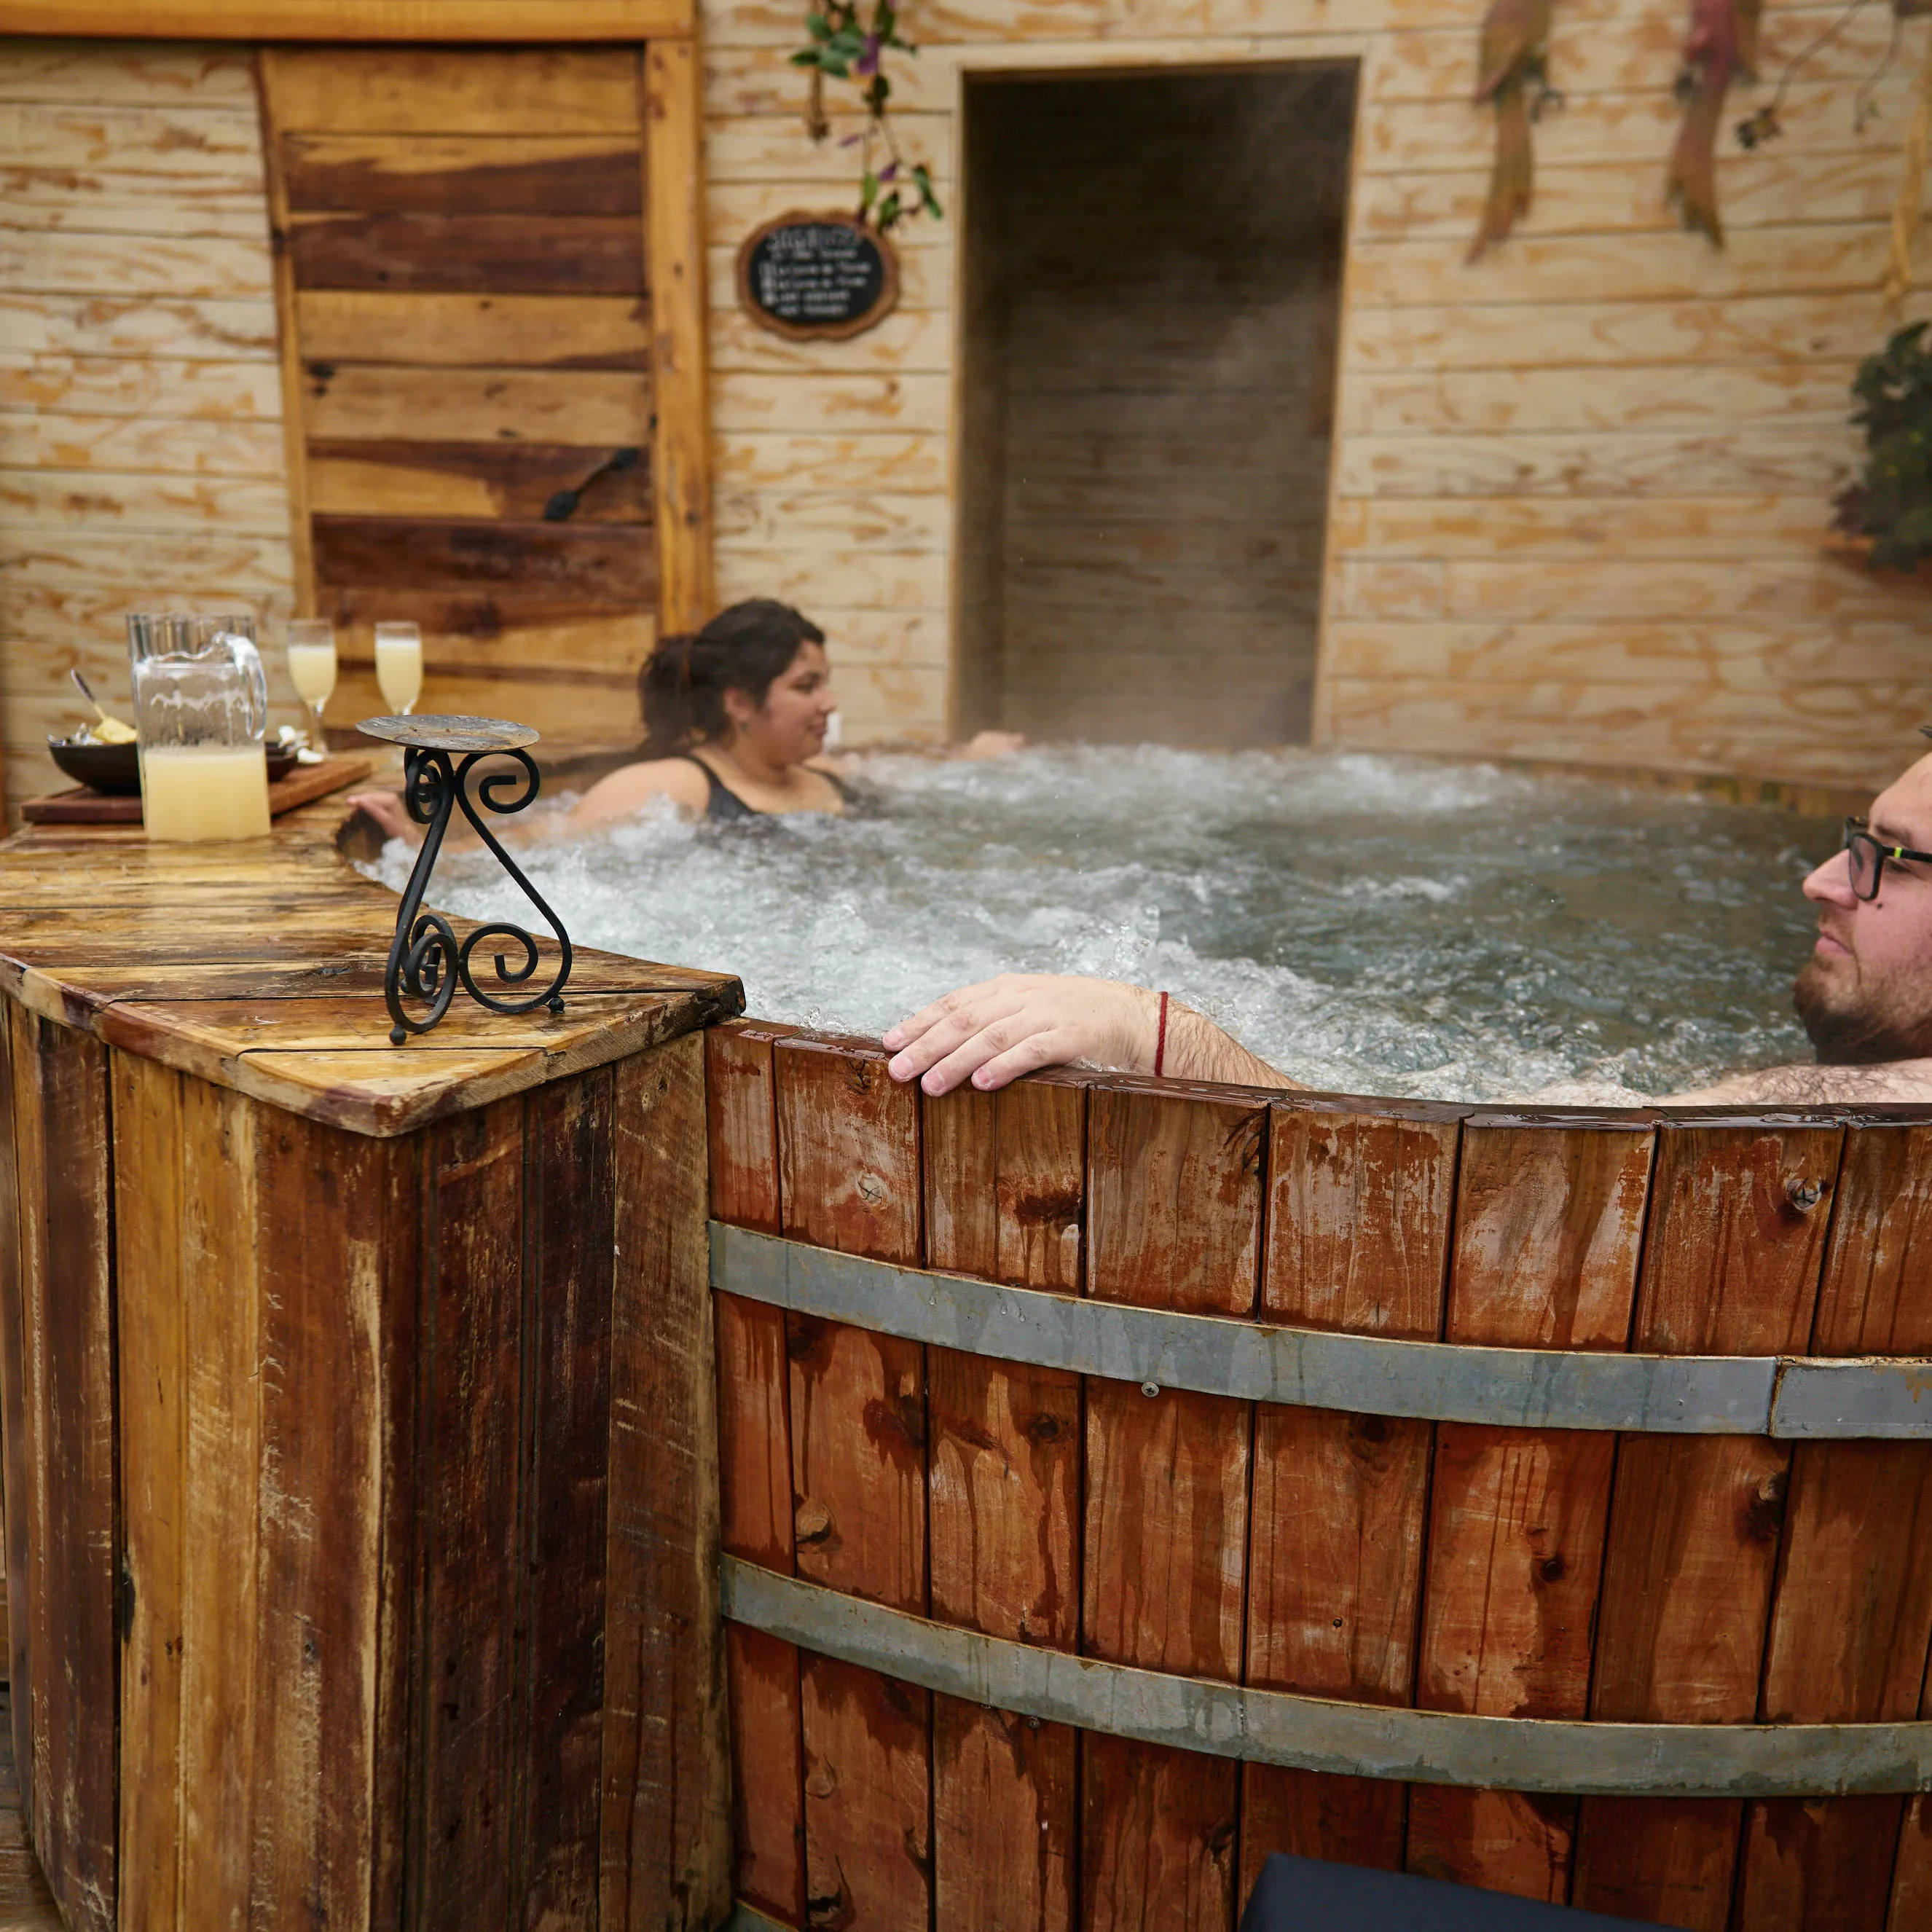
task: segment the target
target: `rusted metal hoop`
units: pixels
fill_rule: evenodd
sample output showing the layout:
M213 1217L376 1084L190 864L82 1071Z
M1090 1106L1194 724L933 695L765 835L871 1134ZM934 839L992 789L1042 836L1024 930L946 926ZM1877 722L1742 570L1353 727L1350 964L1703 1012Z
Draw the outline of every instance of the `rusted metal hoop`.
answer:
M1764 1435L1781 1439L1932 1439L1932 1362L1922 1359L1684 1356L1488 1347L1344 1334L1124 1306L884 1264L713 1222L710 1228L713 1289L864 1329L986 1357L1155 1387L1400 1418L1499 1426L1699 1435Z
M1492 1717L1389 1707L1266 1690L1118 1665L940 1624L726 1556L721 1562L722 1610L725 1618L814 1652L976 1704L1125 1738L1317 1772L1468 1787L1585 1796L1762 1798L1910 1792L1932 1789L1932 1722L1760 1725L1632 1724Z

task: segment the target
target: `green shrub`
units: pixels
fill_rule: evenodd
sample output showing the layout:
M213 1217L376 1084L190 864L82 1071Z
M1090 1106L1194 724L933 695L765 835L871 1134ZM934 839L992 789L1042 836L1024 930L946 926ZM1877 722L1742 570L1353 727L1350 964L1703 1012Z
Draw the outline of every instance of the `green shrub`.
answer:
M1932 352L1923 345L1928 324L1922 320L1897 332L1880 352L1864 358L1852 385L1852 394L1861 406L1851 420L1865 430L1868 451L1863 476L1834 499L1834 528L1871 539L1870 567L1910 569L1932 554Z

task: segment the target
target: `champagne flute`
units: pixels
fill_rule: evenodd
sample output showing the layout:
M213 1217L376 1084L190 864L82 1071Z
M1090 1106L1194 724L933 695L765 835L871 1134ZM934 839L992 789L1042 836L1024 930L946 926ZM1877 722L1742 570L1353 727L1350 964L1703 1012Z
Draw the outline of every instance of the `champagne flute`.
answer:
M375 652L378 682L385 699L400 716L410 716L420 695L422 680L422 641L419 626L413 622L379 622L374 626Z
M287 658L292 682L312 716L316 749L320 752L326 748L323 728L323 709L334 688L338 675L338 658L332 624L324 618L291 620L287 632Z

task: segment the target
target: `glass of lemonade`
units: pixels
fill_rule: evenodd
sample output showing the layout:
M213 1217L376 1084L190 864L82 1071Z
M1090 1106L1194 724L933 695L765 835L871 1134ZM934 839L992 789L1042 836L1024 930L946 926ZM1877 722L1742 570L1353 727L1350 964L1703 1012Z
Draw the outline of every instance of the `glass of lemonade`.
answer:
M287 634L287 655L290 672L295 688L311 713L315 747L319 752L326 748L323 728L323 710L334 689L338 674L338 659L332 626L326 619L300 619L290 621Z
M255 641L254 618L243 613L193 617L175 614L131 614L128 622L139 746L144 827L152 840L193 841L264 837L271 830L264 738L267 713L266 680Z
M374 646L378 682L385 699L398 715L410 716L420 695L422 681L422 656L420 628L414 622L378 622L374 627Z

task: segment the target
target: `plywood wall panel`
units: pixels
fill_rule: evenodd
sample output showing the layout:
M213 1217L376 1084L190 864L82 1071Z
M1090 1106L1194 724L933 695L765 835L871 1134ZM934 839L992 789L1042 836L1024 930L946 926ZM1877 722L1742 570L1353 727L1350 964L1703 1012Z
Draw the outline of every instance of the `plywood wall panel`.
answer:
M276 320L272 298L196 301L69 298L44 293L20 294L0 290L0 345L11 351L126 358L152 355L167 363L228 360L238 353L252 361L274 353Z
M1926 28L1910 22L1861 128L1852 108L1857 86L1880 67L1892 22L1861 14L1816 52L1781 101L1778 142L1747 154L1726 137L1718 166L1728 248L1682 233L1663 193L1684 22L1641 0L1576 0L1558 11L1550 77L1567 106L1536 128L1536 204L1519 233L1480 263L1462 260L1487 180L1492 117L1472 105L1479 10L1448 19L1432 0L1148 0L1129 20L1106 0L922 0L908 27L922 51L891 66L908 142L949 183L961 148L960 104L968 77L1358 58L1363 62L1359 160L1350 200L1349 305L1340 334L1334 570L1321 594L1327 673L1316 713L1331 742L1883 782L1910 752L1910 722L1932 709L1932 671L1908 662L1922 628L1916 602L1813 571L1830 500L1858 456L1844 382L1882 333L1875 286L1896 181L1896 142ZM831 631L842 685L860 668L838 580L854 550L938 558L944 596L869 628L864 662L951 658L955 598L971 598L952 550L954 467L962 458L946 422L920 430L916 447L835 431L824 414L828 379L949 374L962 226L974 213L949 184L946 219L906 236L907 297L886 325L844 344L787 344L739 311L728 272L738 243L758 219L850 200L854 153L804 136L804 80L788 65L796 22L780 0L712 0L704 10L713 359L730 376L757 375L715 424L724 580L735 589L783 574ZM1439 598L1406 566L1484 559L1597 561L1586 590L1601 619L1556 610L1528 576L1442 574ZM1832 657L1846 704L1816 731L1777 687L1808 652ZM1837 18L1828 6L1773 4L1763 22L1763 68L1773 75ZM1462 692L1440 668L1444 622L1510 626ZM930 710L892 708L848 735L939 736L949 728L943 698ZM1222 439L1234 508L1264 424ZM843 493L886 494L926 514L852 512L841 538ZM1028 471L1029 514L1051 514L1061 485ZM1622 591L1646 614L1627 645L1612 636ZM1133 359L1171 368L1178 351L1156 332ZM1179 451L1150 446L1150 472L1172 474Z
M9 204L0 242L0 646L8 805L63 783L44 752L44 735L80 721L65 673L80 663L110 704L128 712L123 614L156 602L250 608L271 638L292 590L268 218L250 52L234 47L18 40L0 43L0 158ZM276 723L298 716L277 651L266 650Z

